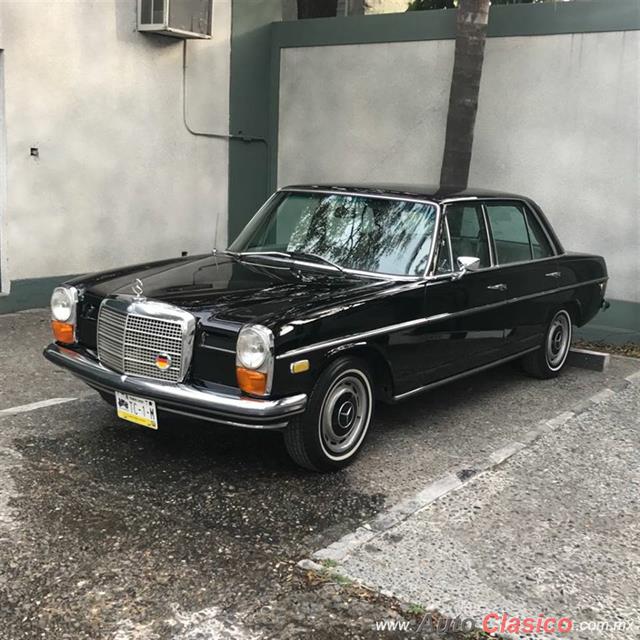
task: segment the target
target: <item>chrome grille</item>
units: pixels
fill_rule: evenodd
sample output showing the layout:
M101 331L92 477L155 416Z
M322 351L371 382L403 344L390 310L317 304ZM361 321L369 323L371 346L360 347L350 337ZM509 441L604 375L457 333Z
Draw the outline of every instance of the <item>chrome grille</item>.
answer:
M108 306L102 305L100 309L98 319L97 342L98 356L101 362L106 366L124 374L124 355L125 331L127 315L121 311L110 308Z
M173 382L179 382L184 378L191 358L195 320L190 314L170 305L155 302L136 300L132 301L114 300L103 301L98 315L97 338L98 357L104 365L121 373ZM163 370L156 367L156 356L169 356L171 361L169 368Z

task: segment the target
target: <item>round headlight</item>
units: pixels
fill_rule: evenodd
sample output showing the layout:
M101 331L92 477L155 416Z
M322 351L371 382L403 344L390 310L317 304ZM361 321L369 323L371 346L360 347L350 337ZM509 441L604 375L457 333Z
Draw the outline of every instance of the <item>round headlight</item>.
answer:
M54 290L51 299L51 311L53 319L62 322L67 322L71 320L74 314L74 308L76 301L73 291L71 289L63 287L59 287Z
M248 327L242 329L237 340L237 357L240 364L245 368L254 370L260 368L265 362L270 352L271 344L271 332L265 327L256 325Z

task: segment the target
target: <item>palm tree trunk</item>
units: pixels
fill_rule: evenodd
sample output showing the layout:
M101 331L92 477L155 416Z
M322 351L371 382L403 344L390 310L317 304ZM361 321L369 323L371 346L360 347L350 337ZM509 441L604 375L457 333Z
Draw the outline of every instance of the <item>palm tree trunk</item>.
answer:
M297 0L298 14L298 19L304 19L326 17L336 17L338 0Z
M489 12L490 0L459 0L457 12L457 30L454 62L447 119L445 145L440 182L442 186L466 188L468 182L479 93Z

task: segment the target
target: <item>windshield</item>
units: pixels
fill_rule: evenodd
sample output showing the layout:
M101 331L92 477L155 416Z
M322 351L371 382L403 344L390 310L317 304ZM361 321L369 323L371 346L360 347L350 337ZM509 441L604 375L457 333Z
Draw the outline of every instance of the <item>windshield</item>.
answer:
M436 220L436 207L429 203L361 196L305 192L284 192L273 204L250 222L229 249L239 252L282 252L314 255L347 269L395 275L412 276L423 275L427 266Z

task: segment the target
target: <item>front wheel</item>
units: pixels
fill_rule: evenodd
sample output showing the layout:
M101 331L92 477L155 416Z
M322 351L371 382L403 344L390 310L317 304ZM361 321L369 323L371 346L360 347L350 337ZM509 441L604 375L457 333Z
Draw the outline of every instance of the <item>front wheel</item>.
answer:
M555 313L548 326L542 347L523 358L523 367L526 372L535 377L545 379L556 377L565 365L570 350L572 338L572 326L571 317L567 310L561 309Z
M366 436L373 416L374 402L373 386L369 370L365 362L358 358L342 357L331 363L319 378L310 396L306 412L291 421L284 434L287 451L297 464L308 469L325 472L338 470L351 463L361 448Z

